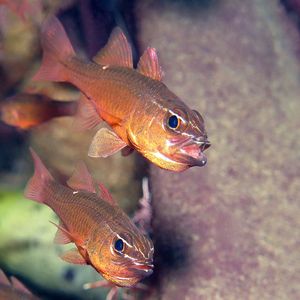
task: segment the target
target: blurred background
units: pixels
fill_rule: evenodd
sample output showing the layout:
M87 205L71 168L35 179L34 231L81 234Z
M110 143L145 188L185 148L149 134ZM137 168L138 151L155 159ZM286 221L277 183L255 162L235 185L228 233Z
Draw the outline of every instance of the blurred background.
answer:
M107 289L81 290L84 283L99 280L99 275L88 266L75 266L61 261L57 255L63 250L52 242L56 230L49 220L57 221L55 214L48 208L23 198L23 189L33 170L28 148L33 147L54 176L62 181L69 177L78 159L84 160L94 176L104 184L128 214L132 215L141 196L141 181L144 176L150 177L153 208L153 239L155 243L155 272L147 281L151 291L134 297L147 299L300 299L300 263L299 244L300 210L299 206L300 186L300 18L300 0L267 1L247 0L145 0L137 1L107 0L68 0L64 1L36 0L15 0L13 6L0 2L0 119L4 120L5 104L16 95L23 93L37 94L74 105L79 97L78 91L70 85L30 81L40 63L42 52L39 40L39 33L42 21L49 14L56 14L62 22L78 55L90 59L104 46L113 28L120 25L132 46L135 65L147 46L155 47L158 51L167 86L193 108L203 114L211 146L207 151L208 163L204 168L196 168L177 174L151 166L137 153L123 158L119 153L107 159L92 159L87 157L88 147L97 129L83 132L74 131L72 116L55 118L26 130L12 126L0 121L0 268L19 279L41 299L105 299Z

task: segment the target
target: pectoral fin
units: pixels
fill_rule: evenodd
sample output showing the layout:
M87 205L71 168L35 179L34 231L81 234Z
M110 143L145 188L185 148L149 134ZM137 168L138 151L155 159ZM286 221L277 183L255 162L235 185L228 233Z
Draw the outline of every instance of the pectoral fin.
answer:
M54 243L59 244L66 244L74 242L74 241L70 232L68 232L68 231L62 223L61 221L59 225L58 225L51 221L49 222L51 223L57 227L57 231L54 239Z
M69 250L60 255L60 258L65 261L74 264L79 264L84 265L82 264L87 264L87 263L83 257L81 255L76 248Z
M127 146L127 144L119 137L112 131L106 128L101 128L96 134L93 139L88 152L88 156L93 157L107 157L117 152Z

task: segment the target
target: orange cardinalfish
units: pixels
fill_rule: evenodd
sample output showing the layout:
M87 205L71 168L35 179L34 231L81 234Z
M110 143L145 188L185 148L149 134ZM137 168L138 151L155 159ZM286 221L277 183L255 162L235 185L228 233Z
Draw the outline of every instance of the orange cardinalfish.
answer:
M56 117L74 115L77 108L77 101L56 101L44 95L34 94L30 94L22 93L6 99L0 104L0 120L9 125L22 129L29 129L36 126L41 124L51 119Z
M14 277L11 277L10 280L9 280L1 269L0 270L0 300L38 300L38 298L33 295L32 294L19 280Z
M68 187L57 183L52 177L35 152L31 150L32 156L34 161L35 171L26 188L25 197L47 205L57 214L60 219L55 241L60 244L74 243L78 247L64 253L61 257L65 261L76 264L88 264L92 266L108 281L120 287L134 287L141 279L153 273L153 256L154 248L150 239L143 235L116 203L102 184L95 183L84 164L80 163L71 178L67 181Z
M79 107L85 108L83 114L79 108L77 124L85 128L90 128L98 124L101 119L107 122L114 131L102 127L94 137L89 150L89 157L106 157L124 148L128 154L128 149L135 149L152 162L160 167L175 171L182 171L192 166L203 166L207 162L203 152L209 145L203 119L197 111L191 109L162 83L162 71L154 48L148 48L140 59L137 69L133 69L131 48L120 28L116 28L111 35L107 44L94 58L92 62L86 62L76 57L74 50L61 24L57 18L52 17L44 22L42 29L41 40L44 52L42 66L33 79L38 80L66 81L76 86L85 96Z

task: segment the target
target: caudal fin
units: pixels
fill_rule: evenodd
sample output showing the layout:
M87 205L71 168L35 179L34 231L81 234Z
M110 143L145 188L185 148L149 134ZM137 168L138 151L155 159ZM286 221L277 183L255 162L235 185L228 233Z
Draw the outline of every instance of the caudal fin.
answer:
M62 25L56 17L50 17L45 20L42 26L41 35L41 42L43 49L43 55L42 64L40 68L33 78L33 80L39 80L62 81L67 81L67 75L68 70L66 66L71 57L75 57L75 52L64 29Z
M45 192L45 188L50 181L53 181L53 178L49 172L43 164L41 160L38 156L34 151L34 150L30 148L30 150L34 163L34 173L32 177L29 181L26 187L24 194L26 198L37 201L42 203L46 200L44 198Z

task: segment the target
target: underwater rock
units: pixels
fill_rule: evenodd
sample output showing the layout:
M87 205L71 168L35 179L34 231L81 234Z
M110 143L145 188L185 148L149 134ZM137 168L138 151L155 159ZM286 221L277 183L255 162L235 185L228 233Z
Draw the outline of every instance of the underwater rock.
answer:
M299 31L278 2L270 2L267 6L259 1L240 1L236 0L218 1L139 1L136 5L136 26L139 30L140 49L150 45L158 50L167 85L179 96L203 115L212 145L207 151L208 163L204 168L193 168L180 174L170 173L151 165L151 182L153 197L153 235L155 243L156 262L152 282L153 293L145 299L300 299L299 283L300 277L299 233L296 229L300 226L298 197L300 186L299 165L300 157L299 120L300 106L300 46Z

